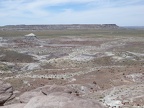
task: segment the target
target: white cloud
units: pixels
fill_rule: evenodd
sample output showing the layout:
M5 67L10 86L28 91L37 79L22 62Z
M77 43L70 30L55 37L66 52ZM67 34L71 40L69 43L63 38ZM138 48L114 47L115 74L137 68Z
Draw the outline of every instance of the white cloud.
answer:
M118 8L112 8L102 9L94 10L96 9L80 12L70 11L66 11L62 13L57 14L53 14L52 17L48 18L47 17L47 21L54 23L97 23L103 24L101 23L115 23L119 25L144 25L143 21L144 17L144 13L143 16L139 17L140 14L141 16L141 10L144 10L144 8L142 5L141 7L137 6L130 6L132 7ZM57 20L57 18L60 18L60 20ZM134 9L133 11L130 9Z
M143 0L116 0L118 1L110 0L60 0L1 0L0 3L0 18L2 21L1 23L0 21L0 25L11 24L44 24L67 23L116 23L119 25L144 25L144 14L142 11L144 10L144 6L141 4L137 4ZM65 4L70 4L72 3L78 4L85 3L86 6L87 4L88 9L84 10L77 11L77 10L74 11L72 7L64 9L62 12L52 12L44 8L44 7L55 6L59 6Z

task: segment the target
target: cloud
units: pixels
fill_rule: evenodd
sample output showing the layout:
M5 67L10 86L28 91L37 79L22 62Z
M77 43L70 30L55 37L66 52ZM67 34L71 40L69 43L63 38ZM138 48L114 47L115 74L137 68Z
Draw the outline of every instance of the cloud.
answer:
M44 24L69 23L115 23L121 25L144 25L144 13L141 11L144 10L144 4L143 0L92 0L43 0L0 0L0 18L2 21L1 23L0 21L0 25L11 24Z

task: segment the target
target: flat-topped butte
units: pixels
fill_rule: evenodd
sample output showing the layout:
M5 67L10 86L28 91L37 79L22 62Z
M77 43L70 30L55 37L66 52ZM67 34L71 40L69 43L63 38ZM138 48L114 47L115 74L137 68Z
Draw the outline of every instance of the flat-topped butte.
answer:
M0 29L3 30L60 30L75 29L117 29L120 27L115 24L54 24L52 25L11 25L1 26Z

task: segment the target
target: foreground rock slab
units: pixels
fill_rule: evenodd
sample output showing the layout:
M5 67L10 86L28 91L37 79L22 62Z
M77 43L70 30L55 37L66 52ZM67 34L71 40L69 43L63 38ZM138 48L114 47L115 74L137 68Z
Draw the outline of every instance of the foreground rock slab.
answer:
M98 102L94 100L88 99L83 99L66 93L56 92L58 93L53 93L49 95L41 96L37 96L32 98L26 105L26 103L22 104L24 103L20 104L16 104L0 107L1 108L106 108L103 106Z
M67 94L55 93L56 94L51 94L47 96L39 96L32 98L24 108L104 108L103 106L96 101L88 99L84 99L80 98Z
M0 81L0 106L2 106L2 105L13 97L13 86L12 88L11 84L7 83L5 83L2 81Z
M13 105L9 105L0 107L1 108L24 108L25 104L11 104Z
M63 86L55 85L48 85L41 87L39 87L33 90L26 92L21 95L20 95L19 99L20 103L27 103L29 102L31 98L38 96L50 95L52 92L52 94L55 93L60 93L58 92L63 93L65 93L70 94L74 96L80 96L86 93L90 93L90 89L89 91L88 87L78 84L72 84L70 85Z

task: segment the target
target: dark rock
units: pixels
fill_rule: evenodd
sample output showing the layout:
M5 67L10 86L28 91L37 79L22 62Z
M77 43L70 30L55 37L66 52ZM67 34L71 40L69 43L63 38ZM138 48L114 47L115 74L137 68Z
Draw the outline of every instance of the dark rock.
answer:
M6 102L10 100L12 99L10 98L14 98L13 95L14 97L13 92L13 86L12 88L11 84L7 83L5 83L2 81L0 81L0 106L1 106Z

